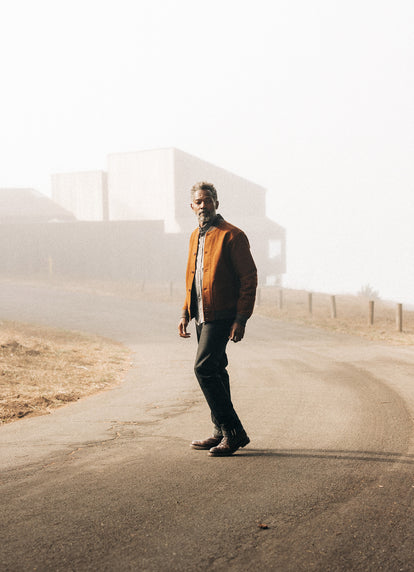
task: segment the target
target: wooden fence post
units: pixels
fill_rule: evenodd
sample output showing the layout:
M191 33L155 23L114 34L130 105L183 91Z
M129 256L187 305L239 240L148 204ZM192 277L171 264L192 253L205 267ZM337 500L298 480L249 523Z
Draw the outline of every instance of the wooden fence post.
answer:
M312 314L312 292L309 292L308 295L308 308L309 314Z
M259 287L257 288L256 297L256 303L259 307L261 303L261 288Z
M403 330L403 305L400 303L397 304L396 318L397 330L400 332L404 331Z
M369 325L373 325L374 321L374 302L375 301L371 300L369 302Z
M335 296L333 294L331 297L331 316L332 318L336 318L337 317L336 300Z

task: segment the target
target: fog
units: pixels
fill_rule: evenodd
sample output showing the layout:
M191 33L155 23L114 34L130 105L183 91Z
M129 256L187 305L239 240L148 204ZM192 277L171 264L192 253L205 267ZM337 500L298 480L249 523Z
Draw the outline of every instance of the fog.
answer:
M346 1L211 0L208 4L185 0L74 0L67 2L13 0L0 7L1 93L0 187L33 187L49 196L51 173L105 168L108 153L175 146L267 188L267 214L287 229L287 271L283 282L287 286L334 293L355 292L368 283L384 298L414 304L414 176L414 67L413 2L407 1ZM221 203L221 214L232 221L232 202Z

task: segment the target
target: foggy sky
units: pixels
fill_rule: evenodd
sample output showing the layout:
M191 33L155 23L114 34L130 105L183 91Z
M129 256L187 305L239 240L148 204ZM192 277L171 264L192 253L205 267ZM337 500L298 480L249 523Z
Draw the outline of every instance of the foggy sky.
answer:
M175 146L268 188L268 215L287 228L287 273L284 285L334 293L356 292L367 283L379 291L381 297L414 304L414 108L414 4L410 1L336 0L210 0L207 4L192 0L16 0L0 3L0 72L2 81L0 115L0 186L30 186L50 195L50 173L105 168L107 153ZM220 212L231 221L232 204L221 204Z

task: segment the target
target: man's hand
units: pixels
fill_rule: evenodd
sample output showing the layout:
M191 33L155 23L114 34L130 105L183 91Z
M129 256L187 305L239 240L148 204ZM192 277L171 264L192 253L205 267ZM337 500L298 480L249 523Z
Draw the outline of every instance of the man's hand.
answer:
M189 322L188 319L184 318L181 318L178 327L179 336L185 338L189 338L191 334L187 332L187 327Z
M237 322L234 322L232 326L230 331L229 340L230 340L237 343L243 339L245 330L245 325L243 325Z

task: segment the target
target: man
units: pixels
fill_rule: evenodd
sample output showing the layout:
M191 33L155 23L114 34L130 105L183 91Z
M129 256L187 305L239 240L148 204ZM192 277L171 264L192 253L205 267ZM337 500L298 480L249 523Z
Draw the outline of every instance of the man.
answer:
M228 340L238 343L243 339L247 320L253 312L257 283L257 270L251 254L248 239L242 231L224 220L216 211L219 205L216 189L211 183L202 182L195 184L191 190L191 207L198 219L199 226L191 235L186 277L186 298L179 326L179 335L184 338L191 337L186 328L193 317L195 318L198 343L194 371L209 406L214 427L213 435L205 440L191 442L191 447L195 449L208 450L210 456L230 456L240 447L246 446L250 441L234 408L231 400L229 378L226 368L227 364L226 348Z

